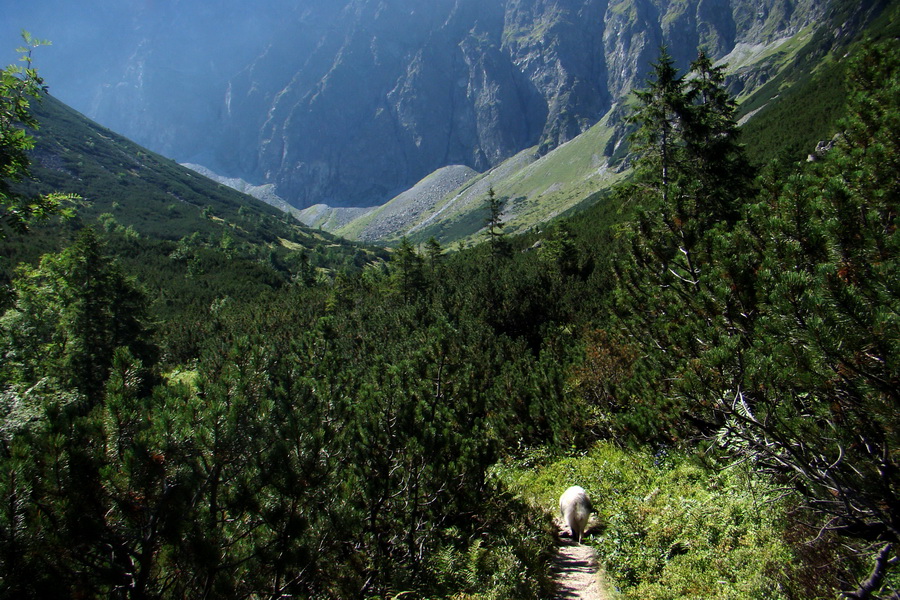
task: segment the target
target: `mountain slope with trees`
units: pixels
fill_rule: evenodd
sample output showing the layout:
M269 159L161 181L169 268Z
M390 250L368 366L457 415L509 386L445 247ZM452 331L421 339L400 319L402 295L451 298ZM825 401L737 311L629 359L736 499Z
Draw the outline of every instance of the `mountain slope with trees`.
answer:
M67 232L71 240L12 272L0 313L0 596L14 598L203 598L549 597L550 521L526 503L529 477L509 473L510 464L545 480L582 477L588 489L609 491L600 546L616 564L610 573L625 597L732 597L747 592L773 598L891 598L897 590L897 412L900 275L897 271L900 45L895 31L849 50L847 115L833 149L816 161L778 160L756 172L739 141L734 100L725 91L722 71L701 54L687 76L663 53L635 104L635 178L616 188L612 199L536 234L512 237L503 225L502 199L491 189L482 245L449 255L435 240L420 250L404 239L388 261L348 262L322 278L277 268L279 257L259 256L250 240L276 226L210 214L210 239L159 239L89 214L12 238L4 248L31 248L52 233ZM126 214L145 203L125 185L116 189ZM171 309L182 292L198 302ZM685 523L697 535L683 536L670 523Z
M48 95L34 107L34 147L30 154L30 177L15 183L13 190L27 199L60 191L78 197L65 204L75 215L51 226L37 226L28 239L10 239L4 252L4 276L8 279L15 265L22 260L34 261L40 253L55 250L70 242L82 227L90 226L108 233L130 272L158 281L164 271L170 283L191 276L205 280L203 297L208 305L216 295L235 295L243 284L256 279L265 289L291 283L292 278L314 279L319 274L333 276L336 271L383 260L389 255L385 251L347 242L329 234L307 228L285 213L182 167L94 123ZM176 293L164 292L165 304L193 302L186 288ZM230 264L249 279L218 272ZM261 288L253 284L249 297L258 294Z

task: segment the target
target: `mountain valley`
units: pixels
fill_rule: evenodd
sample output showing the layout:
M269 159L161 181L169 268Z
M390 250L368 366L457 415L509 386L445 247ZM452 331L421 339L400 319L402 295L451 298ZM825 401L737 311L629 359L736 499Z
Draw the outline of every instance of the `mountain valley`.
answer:
M38 0L8 9L0 31L25 15L58 26L50 48L24 34L18 62L0 70L0 600L123 599L485 600L607 596L623 600L897 598L900 572L900 16L898 0L495 0L261 0L257 2L182 0ZM556 527L564 490L575 487L589 523Z
M217 14L188 4L172 14L152 5L107 11L108 26L124 33L111 41L119 55L98 74L88 75L77 94L65 79L53 86L64 99L71 92L78 110L155 151L200 166L225 179L242 180L300 210L322 204L305 217L310 224L362 239L394 240L426 230L446 244L472 235L477 218L458 216L442 207L470 205L448 198L428 201L440 215L423 215L419 209L388 227L349 222L356 218L378 219L359 209L406 202L410 188L446 167L475 169L511 203L509 216L516 231L533 227L549 216L566 212L618 178L607 175L623 168L615 149L623 147L629 91L642 85L661 45L667 45L683 70L701 47L731 65L731 88L748 107L764 84L798 68L796 57L803 52L826 52L880 13L884 5L818 0L790 2L615 0L442 0L421 5L411 0L361 0L323 5L270 0L243 26L251 34L229 36L242 41L223 53L216 49L217 28L236 27L231 17L240 3L225 2ZM530 164L585 133L590 139L594 173L561 160L559 182L518 186L507 178L528 180L529 174L514 174L517 165ZM173 59L181 38L196 44L188 61ZM858 26L835 29L847 11ZM61 60L45 51L50 77ZM129 47L123 35L134 28L138 46ZM75 43L63 32L57 44L69 47ZM330 216L350 206L352 218ZM450 213L469 226L444 222ZM588 133L601 121L609 131Z

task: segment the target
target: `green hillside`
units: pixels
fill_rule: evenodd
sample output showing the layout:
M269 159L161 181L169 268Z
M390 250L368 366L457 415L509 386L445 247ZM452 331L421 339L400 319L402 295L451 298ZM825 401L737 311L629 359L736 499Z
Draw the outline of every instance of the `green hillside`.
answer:
M496 194L504 200L503 215L507 233L522 233L541 224L546 223L576 207L597 191L607 189L622 178L622 173L608 165L608 158L604 153L616 130L609 124L608 115L605 119L577 138L540 157L534 155L536 148L526 151L448 195L439 206L436 213L414 224L407 232L411 239L425 240L433 236L444 243L478 243L478 233L484 226L484 205L488 189L492 186Z
M151 302L151 314L165 322L180 321L176 333L165 334L172 360L179 361L185 350L180 348L205 330L211 305L227 299L249 301L293 285L312 285L317 279L328 280L340 272L358 271L366 265L387 259L385 251L351 243L324 232L310 229L269 205L198 175L103 128L49 96L33 107L41 127L34 134L36 145L32 152L31 179L16 184L16 191L27 196L55 191L76 194L82 199L74 202L75 217L35 226L29 236L13 236L0 242L0 277L8 283L21 262L35 263L41 254L65 248L86 227L94 228L122 268L140 281Z
M577 543L553 524L562 490L579 484L592 496L596 513L582 543L594 549L616 597L632 600L894 598L900 586L900 412L900 40L891 33L875 44L840 46L844 118L834 147L814 162L790 151L762 163L744 148L725 72L699 59L686 77L661 55L650 85L634 98L637 131L629 151L631 174L606 190L579 179L599 168L594 147L624 152L603 127L541 159L530 153L463 186L503 189L509 221L497 213L485 242L448 253L439 243L402 240L391 254L347 243L298 226L265 206L213 184L90 124L48 100L34 160L35 182L20 193L51 189L82 194L77 217L11 234L2 245L5 276L0 312L0 599L225 598L536 600L557 596L554 554ZM519 197L532 193L545 198L589 195L582 209L516 236L512 216L537 209L545 219L563 206L536 209ZM446 221L455 240L476 234L487 213L471 210Z
M37 144L33 154L32 172L34 181L22 190L28 193L60 190L77 194L84 198L77 212L84 223L94 222L102 213L111 213L118 223L150 238L176 241L190 235L219 236L226 230L238 241L288 247L299 247L311 252L323 244L341 244L341 248L352 254L357 248L327 234L308 229L269 205L217 183L145 149L90 121L49 96L34 108L41 127L35 134Z
M779 156L799 159L813 153L818 143L830 141L838 130L837 121L844 115L847 95L845 70L848 51L861 43L892 39L900 35L900 7L891 2L875 2L865 11L857 2L838 2L829 17L831 27L821 27L806 45L775 59L786 62L789 66L741 103L741 114L754 116L743 127L743 136L750 157L759 164ZM878 16L861 33L856 27L873 12Z
M270 254L276 262L288 263L302 254L313 267L329 271L350 267L359 268L386 255L373 249L347 242L328 233L307 228L284 213L256 199L213 181L149 151L90 121L77 112L48 96L33 107L41 128L34 133L36 145L32 152L31 179L16 185L21 194L30 195L54 191L76 194L82 199L75 203L76 216L73 220L38 229L35 238L47 242L47 246L29 243L32 248L56 246L73 231L86 226L124 235L133 242L173 249L178 243L229 246L231 254L257 257ZM26 249L13 247L6 251L28 253Z

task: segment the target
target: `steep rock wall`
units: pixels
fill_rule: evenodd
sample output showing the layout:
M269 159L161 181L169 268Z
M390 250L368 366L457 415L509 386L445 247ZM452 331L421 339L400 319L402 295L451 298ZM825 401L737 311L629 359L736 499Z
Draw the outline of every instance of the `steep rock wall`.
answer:
M717 0L494 0L437 0L426 6L414 1L357 1L347 6L331 33L324 34L310 58L265 109L270 118L260 132L256 162L239 165L245 175L276 183L280 193L300 207L322 202L338 206L379 204L441 166L460 163L482 171L535 144L543 153L589 129L619 98L644 81L661 45L667 45L680 66L686 67L701 45L717 58L729 53L738 42L764 42L794 33L821 13L824 3L813 0L733 1L730 5ZM226 168L233 147L253 145L224 140L218 159ZM247 93L260 88L258 80L251 78L233 84L233 93ZM274 69L272 60L260 58L260 69Z
M384 0L262 0L251 8L237 0L213 4L180 0L118 6L100 17L104 28L115 32L105 69L81 76L78 108L109 127L177 160L203 164L222 174L260 184L275 183L279 195L300 208L323 202L337 206L379 205L443 165L460 164L482 171L534 145L543 153L577 136L599 120L615 101L643 82L663 43L683 69L702 45L715 57L725 56L738 44L756 45L793 34L820 16L830 0Z

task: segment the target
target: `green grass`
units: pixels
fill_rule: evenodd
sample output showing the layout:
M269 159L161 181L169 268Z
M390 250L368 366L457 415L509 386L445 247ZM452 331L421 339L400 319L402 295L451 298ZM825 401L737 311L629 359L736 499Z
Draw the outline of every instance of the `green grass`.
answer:
M486 181L491 184L499 197L505 198L504 215L505 232L511 235L523 233L540 224L545 223L580 206L593 195L607 189L623 178L624 174L601 169L607 163L604 151L614 131L606 118L585 133L536 160L522 158L536 150L531 149L517 155L492 171L474 178L444 198L436 208L443 211L427 225L416 229L409 237L415 241L423 241L433 236L445 245L460 243L470 245L479 241L486 217L483 207L486 196ZM522 166L510 167L514 163L526 163Z
M609 10L612 14L619 15L625 15L627 12L627 16L632 19L635 17L636 13L635 3L630 0L613 0L609 6Z
M512 28L511 25L504 29L502 36L503 44L505 46L511 43L526 45L537 43L545 42L548 35L552 33L554 27L562 21L570 18L569 11L558 6L551 5L546 7L546 10L539 21L531 23L531 27Z
M793 554L783 537L787 520L774 488L738 467L718 472L708 470L687 456L623 450L610 443L600 443L586 454L559 458L534 454L498 468L496 475L535 508L556 514L559 496L570 484L584 486L598 512L593 518L586 543L595 546L611 583L625 598L639 600L788 598Z

